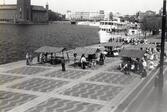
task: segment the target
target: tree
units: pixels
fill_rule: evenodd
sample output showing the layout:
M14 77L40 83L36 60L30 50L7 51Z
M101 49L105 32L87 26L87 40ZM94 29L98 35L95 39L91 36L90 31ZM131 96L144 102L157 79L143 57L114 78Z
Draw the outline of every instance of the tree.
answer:
M125 21L128 21L133 23L138 22L136 18L136 15L125 15L124 18Z
M59 13L54 12L50 10L48 11L49 21L60 21L65 20L65 15L63 15Z
M152 32L153 35L157 34L158 32L159 34L159 29L161 29L161 16L155 15L157 16L145 16L142 20L141 25L141 29L145 32Z

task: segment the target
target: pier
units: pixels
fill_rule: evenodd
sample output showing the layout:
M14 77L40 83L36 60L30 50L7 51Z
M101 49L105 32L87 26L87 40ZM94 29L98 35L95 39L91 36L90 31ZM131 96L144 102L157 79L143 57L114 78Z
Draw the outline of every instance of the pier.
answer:
M115 69L119 64L120 62L120 57L116 57L112 58L106 58L104 66L97 66L93 69L88 69L84 70L79 68L70 67L67 63L65 72L61 71L61 65L52 66L46 65L43 66L36 64L30 66L26 66L25 60L2 65L0 65L0 98L1 102L0 111L3 112L54 112L118 112L134 112L134 110L142 101L145 97L152 89L155 85L155 78L159 70L158 68L150 71L149 72L146 78L141 78L141 76L136 74L131 73L130 75L126 75L119 71ZM167 70L166 65L164 71ZM34 59L34 64L36 61Z

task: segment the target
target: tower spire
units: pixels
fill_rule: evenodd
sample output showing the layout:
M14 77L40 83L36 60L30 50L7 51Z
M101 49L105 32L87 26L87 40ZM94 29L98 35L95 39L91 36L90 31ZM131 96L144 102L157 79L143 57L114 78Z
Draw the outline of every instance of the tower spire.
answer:
M47 0L46 7L47 10L49 10L49 5L48 0Z

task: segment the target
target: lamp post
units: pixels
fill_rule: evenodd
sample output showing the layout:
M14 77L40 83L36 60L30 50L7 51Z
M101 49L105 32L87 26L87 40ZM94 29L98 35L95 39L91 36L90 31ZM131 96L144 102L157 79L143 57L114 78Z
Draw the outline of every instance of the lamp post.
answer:
M166 23L166 0L163 0L163 8L162 23L162 27L161 42L161 47L160 62L160 72L158 77L159 81L158 80L160 89L164 88L163 87L164 80L163 76L164 78L163 74L163 70L164 58L165 42L165 37Z

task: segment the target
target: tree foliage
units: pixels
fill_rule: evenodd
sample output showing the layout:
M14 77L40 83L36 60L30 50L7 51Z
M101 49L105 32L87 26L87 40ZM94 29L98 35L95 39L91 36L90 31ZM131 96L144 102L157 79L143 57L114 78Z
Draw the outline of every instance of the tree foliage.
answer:
M141 29L144 31L149 31L155 33L153 32L158 32L161 27L161 16L156 16L158 15L154 16L145 16L142 20L141 25Z
M65 20L65 15L63 15L59 13L54 12L50 10L48 11L49 21L60 21Z
M136 15L125 15L124 18L125 21L128 21L133 23L138 22L136 18Z

